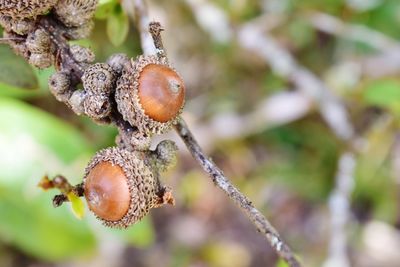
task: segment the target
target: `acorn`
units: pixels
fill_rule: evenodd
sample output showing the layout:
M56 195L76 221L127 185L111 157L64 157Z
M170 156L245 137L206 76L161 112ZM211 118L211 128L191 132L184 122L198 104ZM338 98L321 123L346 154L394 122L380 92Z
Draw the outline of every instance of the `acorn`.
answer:
M124 70L122 75L118 81L115 95L119 112L123 115L124 120L128 121L131 125L137 127L139 131L147 135L160 134L170 129L172 125L176 122L182 110L185 99L185 87L182 79L179 75L169 64L165 59L160 59L155 56L139 56L136 61L131 60L130 64Z
M154 177L151 169L147 166L139 153L132 152L119 148L108 148L98 152L92 159L86 169L84 180L84 193L89 208L103 224L110 227L125 228L140 220L148 213L150 209L159 206L160 202L160 197L157 193L162 193L158 183Z
M78 27L84 25L92 19L94 15L98 2L98 0L59 0L57 4L54 9L56 15L61 22L68 27Z

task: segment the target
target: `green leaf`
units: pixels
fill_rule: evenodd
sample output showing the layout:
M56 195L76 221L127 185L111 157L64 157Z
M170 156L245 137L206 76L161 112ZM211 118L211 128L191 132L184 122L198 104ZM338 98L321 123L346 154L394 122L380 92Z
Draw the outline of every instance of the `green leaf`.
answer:
M366 86L364 93L365 101L369 104L378 106L390 109L396 113L400 112L400 81L395 79L386 79L384 80L380 80L374 81Z
M1 134L14 137L19 134L23 134L32 138L39 144L44 145L52 152L59 156L62 161L71 162L84 153L90 151L89 148L88 141L83 138L81 133L69 125L54 117L36 108L30 106L20 101L0 97L0 130Z
M95 15L96 19L101 19L99 20L106 19L107 19L111 13L112 13L115 8L117 4L118 3L114 0L105 0L100 2L96 10L96 14Z
M120 5L116 5L114 9L112 14L108 17L107 24L107 31L108 37L111 42L114 46L119 46L124 42L128 35L129 31L129 19L122 9Z
M0 46L0 53L1 57L0 64L0 85L8 85L9 87L16 88L23 90L29 90L38 89L39 85L35 74L32 69L25 60L18 56L13 53L9 47L5 46Z
M85 207L82 200L72 192L70 192L67 196L69 200L71 203L71 205L73 213L78 219L82 219L84 215L85 211Z
M36 185L45 173L62 173L76 182L81 182L83 170L88 158L90 147L81 134L69 125L46 113L17 100L0 98L0 161L0 242L5 242L36 258L52 261L81 257L92 253L95 248L96 241L93 233L86 222L76 220L72 215L67 205L55 209L52 204L53 191L45 193Z
M284 260L280 259L279 259L276 265L276 267L289 267L289 266Z

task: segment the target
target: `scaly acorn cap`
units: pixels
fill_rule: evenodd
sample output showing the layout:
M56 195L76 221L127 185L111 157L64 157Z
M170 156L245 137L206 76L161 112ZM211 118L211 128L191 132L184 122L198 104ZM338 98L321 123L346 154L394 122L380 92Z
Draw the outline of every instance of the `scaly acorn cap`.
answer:
M85 24L93 18L98 2L98 0L60 0L55 7L55 12L58 18L62 23L68 27L77 27L81 26Z
M39 15L45 14L47 12L56 4L58 0L0 0L0 15L8 16L14 19L35 18Z
M137 127L140 132L146 135L159 134L168 131L177 120L182 110L184 103L185 88L182 79L175 70L171 67L166 59L160 59L155 56L139 56L135 61L131 60L130 64L126 66L121 76L118 80L115 96L119 112L123 115L124 120L128 121L131 125Z
M112 68L106 63L96 63L86 68L82 77L82 81L84 89L88 92L95 94L102 94L109 95L113 89L115 80L115 76Z
M51 52L52 48L52 44L51 39L49 33L42 29L38 29L33 32L29 33L26 40L26 44L28 49L31 53L46 53Z
M83 180L84 185L85 195L89 208L103 224L110 227L125 228L140 220L148 213L151 208L156 207L159 202L159 198L156 194L158 190L158 184L155 179L151 170L144 162L141 155L137 153L118 148L108 148L98 152L91 160L86 169L85 176Z

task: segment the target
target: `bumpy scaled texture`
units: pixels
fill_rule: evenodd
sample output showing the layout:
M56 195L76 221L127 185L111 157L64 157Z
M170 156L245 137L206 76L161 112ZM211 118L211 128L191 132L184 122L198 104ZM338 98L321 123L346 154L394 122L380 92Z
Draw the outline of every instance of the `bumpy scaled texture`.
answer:
M110 227L125 228L140 220L148 213L151 208L155 207L159 199L156 194L158 190L158 185L154 178L152 171L145 165L143 160L139 154L118 148L108 148L98 152L92 159L86 169L84 181L85 196L90 209L105 225Z
M86 95L84 102L84 109L86 114L90 117L96 120L100 120L106 117L110 114L111 110L111 104L109 100L109 97L114 86L115 80L113 70L108 64L104 63L97 63L92 65L86 69L82 78L83 85Z
M56 4L58 0L0 0L0 16L6 16L10 17L14 19L33 18L39 15L41 15L47 12Z
M153 134L160 134L170 129L177 119L182 110L184 103L185 88L182 80L175 70L169 65L166 59L159 59L155 56L139 56L136 61L131 60L130 64L126 66L121 77L118 80L115 96L117 101L119 111L123 116L124 120L128 121L131 125L137 127L139 131L145 135L150 136Z
M58 101L66 101L70 96L68 92L69 92L70 86L71 85L70 78L70 74L67 72L56 72L49 78L48 85L51 93L55 96Z
M59 0L58 4L55 7L55 12L59 20L69 27L76 27L81 26L85 24L92 19L96 9L97 3L98 5L98 0Z
M33 30L34 28L34 20L25 18L21 19L14 19L10 17L0 15L0 24L5 30L10 32L14 32L20 35L24 35Z
M70 40L74 40L83 39L89 37L94 27L94 22L91 20L86 23L78 27L70 27L65 29L65 37Z
M39 68L47 68L51 66L54 60L53 55L54 52L53 49L50 35L45 31L41 29L38 29L33 32L29 33L26 40L26 46L30 54L28 59L29 63Z
M95 60L95 56L91 49L78 45L71 45L70 47L70 51L72 55L76 62L83 63L91 63Z

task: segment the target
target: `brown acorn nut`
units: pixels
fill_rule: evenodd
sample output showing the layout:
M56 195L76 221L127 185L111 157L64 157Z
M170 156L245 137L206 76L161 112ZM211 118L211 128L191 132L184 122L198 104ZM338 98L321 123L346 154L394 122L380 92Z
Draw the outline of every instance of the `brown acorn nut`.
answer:
M58 18L62 23L68 27L78 27L83 25L90 21L94 15L98 2L98 0L60 0L55 7L55 12Z
M165 59L159 59L155 56L141 56L135 61L131 61L131 66L126 67L118 82L115 96L117 101L119 111L130 124L137 127L139 131L147 135L162 133L170 129L177 119L182 110L184 104L185 90L184 84L181 78Z
M103 224L110 227L125 228L140 220L148 213L151 208L156 207L159 202L158 189L158 184L155 180L152 171L147 167L139 154L118 148L108 148L98 152L92 159L88 165L83 182L84 186L85 196L90 210L95 214L98 219L102 220Z

